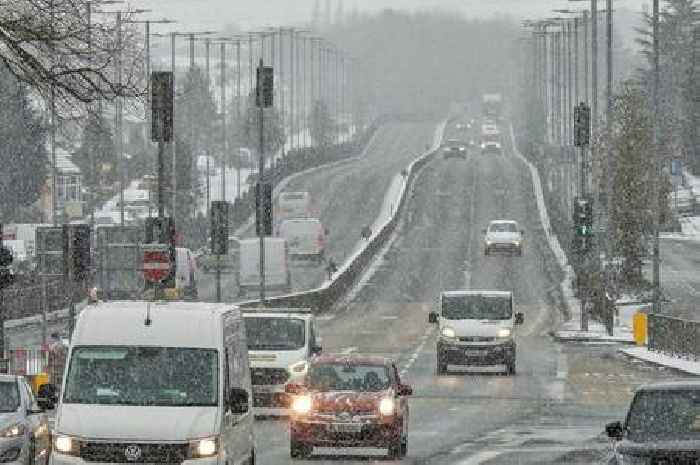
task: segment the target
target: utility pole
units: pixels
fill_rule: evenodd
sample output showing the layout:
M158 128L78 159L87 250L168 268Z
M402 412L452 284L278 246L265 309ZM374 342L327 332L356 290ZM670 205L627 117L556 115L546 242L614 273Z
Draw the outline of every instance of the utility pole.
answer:
M240 38L236 42L236 49L237 71L236 81L237 91L236 120L238 131L236 135L237 145L237 161L238 159L237 168L237 186L236 199L241 199L241 160L240 156L241 142L240 132L242 108L241 107L242 103L241 86L241 42Z
M115 99L115 128L117 161L119 169L120 197L120 223L123 227L125 222L124 200L125 168L123 148L122 119L122 98L118 95ZM121 63L122 57L122 20L121 11L117 11L116 16L117 39L115 68L117 85L121 93L122 75L122 67Z
M211 191L210 172L210 154L207 150L206 163L206 204L207 218L210 218ZM206 37L205 42L205 52L206 56L205 60L207 89L208 91L210 88L210 69L210 59L211 39Z
M221 199L226 202L226 160L228 153L228 140L226 114L226 43L222 41L220 44L220 80L221 116L222 138L222 151L220 163L221 165L220 187L221 191Z
M567 124L567 138L566 145L572 145L573 125L573 109L575 104L573 92L573 68L572 63L575 56L572 53L572 42L573 40L572 21L567 20L566 24L567 28L567 64L568 68L567 75L568 81L567 88L568 92L567 97L566 120Z
M652 94L654 111L653 130L653 150L656 184L655 193L655 197L656 211L654 215L653 228L654 235L653 240L653 313L658 314L661 310L660 254L659 232L660 232L660 218L662 209L661 188L662 177L661 174L661 158L659 152L658 138L659 126L658 116L659 112L659 82L660 78L659 61L659 0L653 0L652 26L653 44L653 87Z
M607 74L606 111L606 131L609 142L612 133L613 105L613 58L612 54L613 36L613 9L612 0L607 0L606 5L606 36L607 40L606 67ZM613 193L613 179L615 167L614 158L614 153L610 143L608 143L607 158L606 181L606 201L607 223L607 231L611 231L614 222L613 213L614 196ZM612 246L612 242L608 234L601 234L605 244L605 254L607 263L610 264L613 255ZM606 279L602 288L607 289L610 283L609 279ZM604 276L609 277L607 271L603 268ZM609 315L610 321L613 321L614 315ZM608 329L612 330L612 326Z
M598 38L598 21L597 0L591 0L591 52L592 56L591 67L591 83L592 87L591 110L591 131L593 136L597 135L598 123ZM593 158L595 145L594 143L590 145L592 158Z
M177 196L177 174L176 151L176 140L174 134L170 143L171 161L171 184L172 188L171 199L171 221L175 225ZM173 78L173 86L175 89L176 77L175 63L176 51L175 49L176 45L176 39L177 33L172 31L171 36L171 70ZM176 113L175 108L175 104L173 101L173 125L175 128L175 119Z

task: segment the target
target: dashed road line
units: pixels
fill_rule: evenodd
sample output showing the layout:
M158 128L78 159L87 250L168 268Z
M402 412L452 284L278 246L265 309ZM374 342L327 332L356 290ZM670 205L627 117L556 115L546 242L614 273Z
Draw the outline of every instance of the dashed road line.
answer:
M352 347L348 347L344 348L339 352L343 355L348 355L353 353L357 351L358 349L358 347L354 347L354 346Z
M435 331L433 326L427 328L425 333L420 337L420 341L421 341L415 350L411 355L408 360L404 365L400 372L401 376L405 375L408 371L414 364L423 348L431 335Z

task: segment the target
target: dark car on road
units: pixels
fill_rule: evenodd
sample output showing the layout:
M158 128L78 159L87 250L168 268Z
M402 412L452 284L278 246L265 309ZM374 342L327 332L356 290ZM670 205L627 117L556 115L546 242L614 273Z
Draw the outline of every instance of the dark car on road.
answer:
M607 436L613 440L613 455L611 463L617 465L629 465L695 464L700 463L700 381L678 381L651 384L639 388L635 393L624 422L617 421L606 425Z
M412 394L412 387L402 384L395 361L386 358L373 356L322 355L313 359L309 364L306 376L296 384L288 384L286 388L288 394L292 395L290 422L290 454L292 458L305 458L311 455L314 447L351 447L387 449L389 457L398 459L407 454L409 409L407 397Z
M466 159L467 153L467 145L457 140L451 139L444 144L443 149L443 158L459 158Z

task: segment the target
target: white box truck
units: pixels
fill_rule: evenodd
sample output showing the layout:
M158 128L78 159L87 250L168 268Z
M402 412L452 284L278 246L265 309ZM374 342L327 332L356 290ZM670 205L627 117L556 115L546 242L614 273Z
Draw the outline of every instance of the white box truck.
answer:
M288 250L286 241L281 238L266 237L265 242L265 289L273 291L291 291L291 275L288 262ZM239 271L238 275L239 289L239 295L244 296L249 292L260 289L260 245L259 238L252 238L239 240Z

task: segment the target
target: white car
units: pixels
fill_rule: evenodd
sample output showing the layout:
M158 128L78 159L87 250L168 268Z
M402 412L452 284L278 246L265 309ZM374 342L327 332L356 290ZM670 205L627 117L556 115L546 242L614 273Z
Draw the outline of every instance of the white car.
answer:
M483 231L485 235L484 242L484 255L490 255L492 252L499 251L513 253L521 257L523 250L523 245L524 231L519 229L518 222L511 220L495 220L491 221L487 229Z
M49 446L49 430L47 417L40 408L25 378L21 376L9 375L0 375L0 463L14 465L23 465L46 464L48 460Z

